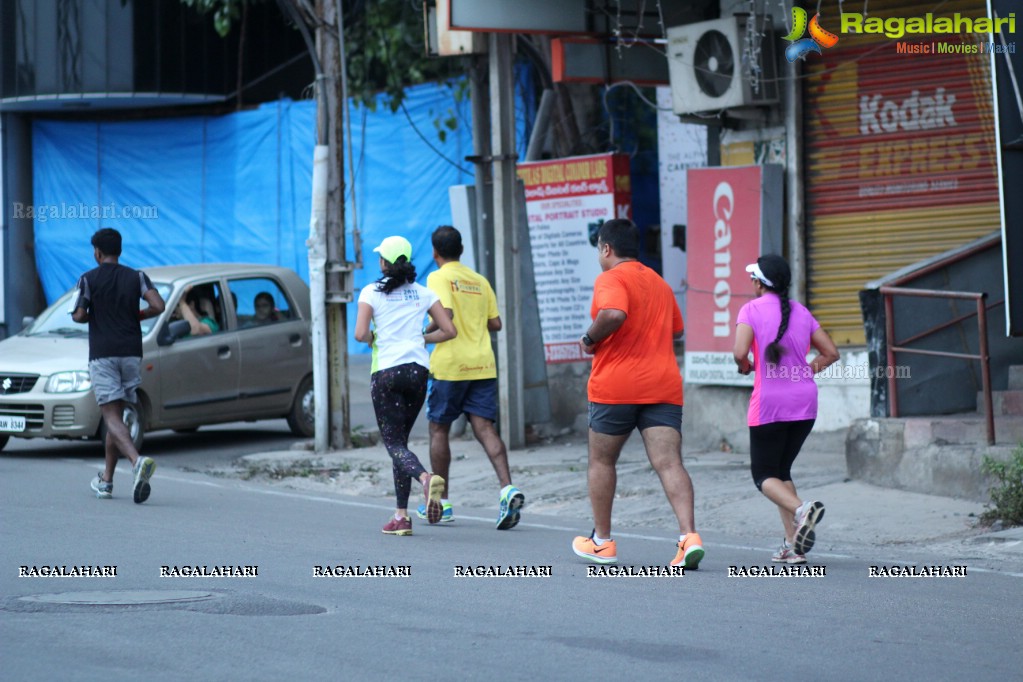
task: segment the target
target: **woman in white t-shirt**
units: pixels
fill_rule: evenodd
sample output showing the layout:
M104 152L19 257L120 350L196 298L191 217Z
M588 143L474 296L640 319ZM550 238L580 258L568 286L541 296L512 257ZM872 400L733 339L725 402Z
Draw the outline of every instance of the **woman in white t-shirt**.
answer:
M445 484L442 477L427 472L416 455L408 449L408 436L425 401L429 367L428 343L439 343L455 337L457 332L436 294L416 282L416 272L411 260L411 244L404 237L392 236L385 239L373 251L380 254L381 279L363 288L359 295L355 339L372 346L371 396L382 440L392 460L397 511L381 531L388 535L412 535L412 528L407 509L412 479L418 479L423 486L429 524L438 523L442 514L441 498ZM427 312L439 328L424 335L424 323Z

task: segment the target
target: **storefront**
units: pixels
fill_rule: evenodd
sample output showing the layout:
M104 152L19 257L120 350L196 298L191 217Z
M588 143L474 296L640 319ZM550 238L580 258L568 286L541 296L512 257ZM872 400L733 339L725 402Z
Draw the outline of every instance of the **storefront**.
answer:
M972 22L960 21L956 33L899 33L899 22L886 22L887 34L844 32L835 13L821 16L821 24L839 35L838 45L806 58L804 73L805 199L808 302L814 313L840 346L865 344L858 294L866 282L994 231L1000 227L994 123L990 81L991 47L989 34L968 32ZM974 18L986 16L986 3L950 0L936 9L933 2L887 0L869 3L869 18L927 18Z

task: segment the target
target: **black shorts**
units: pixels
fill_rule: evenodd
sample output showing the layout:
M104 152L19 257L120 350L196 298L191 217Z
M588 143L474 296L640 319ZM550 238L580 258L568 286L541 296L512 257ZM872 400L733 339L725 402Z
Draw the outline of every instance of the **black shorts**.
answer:
M791 467L805 440L811 432L815 420L808 420L776 422L749 427L750 438L751 474L758 489L761 489L762 482L768 478L777 478L783 481L791 481Z

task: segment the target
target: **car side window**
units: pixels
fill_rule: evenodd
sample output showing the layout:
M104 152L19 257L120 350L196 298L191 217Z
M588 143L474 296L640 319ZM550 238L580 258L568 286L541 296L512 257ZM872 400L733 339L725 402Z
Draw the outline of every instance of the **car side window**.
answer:
M273 279L266 277L255 277L253 278L241 278L229 280L228 284L232 297L236 302L236 309L239 327L243 329L263 326L295 319L291 302L282 287Z
M210 334L216 334L227 330L226 324L225 305L231 305L224 298L224 292L219 282L201 282L190 285L189 291L181 295L170 319L175 320L184 319L182 308L188 305L196 317L204 324L210 328ZM190 338L190 334L184 338Z

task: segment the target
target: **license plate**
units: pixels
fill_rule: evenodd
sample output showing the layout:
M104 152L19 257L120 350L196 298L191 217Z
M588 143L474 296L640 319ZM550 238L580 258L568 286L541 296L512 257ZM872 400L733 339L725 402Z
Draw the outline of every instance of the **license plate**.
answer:
M17 432L23 432L26 428L26 421L25 417L15 416L6 416L0 415L0 431Z

